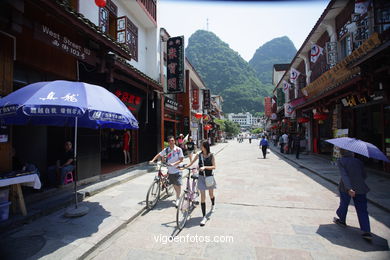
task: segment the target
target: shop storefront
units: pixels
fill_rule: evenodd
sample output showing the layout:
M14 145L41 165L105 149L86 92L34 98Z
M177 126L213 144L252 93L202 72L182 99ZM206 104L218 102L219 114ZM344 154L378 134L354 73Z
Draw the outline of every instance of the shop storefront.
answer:
M104 36L80 17L55 3L51 3L46 6L39 6L35 1L24 1L24 9L22 13L14 5L5 5L10 14L8 26L0 27L0 41L6 43L4 55L0 55L0 65L9 67L9 73L2 76L0 87L0 95L4 96L26 85L40 81L50 81L58 79L80 81L102 86L120 98L134 115L140 124L140 131L131 131L130 151L131 155L131 164L149 160L157 152L158 136L160 125L158 121L160 104L155 90L161 91L159 84L122 60L117 55L130 60L131 56L129 52L113 41ZM47 167L55 162L63 152L64 142L70 140L74 140L73 128L61 127L31 126L8 126L5 131L7 135L0 144L0 171L4 172L12 170L12 162L15 157L21 161L35 164L40 170L42 182L47 185ZM78 135L78 178L82 180L125 167L123 157L123 132L112 129L86 129L80 128ZM117 53L107 55L110 51ZM21 16L21 20L15 18Z

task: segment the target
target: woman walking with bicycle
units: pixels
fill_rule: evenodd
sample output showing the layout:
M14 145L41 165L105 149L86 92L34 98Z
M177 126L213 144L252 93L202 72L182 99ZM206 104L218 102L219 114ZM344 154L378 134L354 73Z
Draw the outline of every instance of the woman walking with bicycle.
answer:
M159 157L165 158L168 165L168 174L169 184L173 184L176 194L176 199L175 206L177 207L181 191L182 179L182 172L177 168L184 158L183 152L181 148L175 145L175 139L172 135L168 137L169 146L156 155L149 163L152 163Z
M200 192L201 196L201 206L203 217L200 223L200 226L204 226L207 220L206 213L206 190L208 190L212 205L211 212L214 212L215 208L215 202L214 189L216 189L216 183L213 177L213 172L216 168L215 159L214 155L210 151L210 146L208 141L203 141L201 148L202 152L194 156L194 158L186 168L190 167L196 160L199 160L199 169L198 188Z

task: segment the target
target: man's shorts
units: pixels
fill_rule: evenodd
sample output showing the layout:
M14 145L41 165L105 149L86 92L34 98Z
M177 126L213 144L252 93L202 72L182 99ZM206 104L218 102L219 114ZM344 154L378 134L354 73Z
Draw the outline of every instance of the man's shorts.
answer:
M168 174L168 177L169 183L177 186L181 186L182 184L182 173L180 172L173 174Z

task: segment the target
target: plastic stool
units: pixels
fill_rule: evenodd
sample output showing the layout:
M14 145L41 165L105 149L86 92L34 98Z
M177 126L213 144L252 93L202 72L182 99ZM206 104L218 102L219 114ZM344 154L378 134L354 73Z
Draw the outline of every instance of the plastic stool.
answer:
M73 174L72 172L68 172L65 177L64 184L65 185L69 183L72 183L74 181L73 178Z

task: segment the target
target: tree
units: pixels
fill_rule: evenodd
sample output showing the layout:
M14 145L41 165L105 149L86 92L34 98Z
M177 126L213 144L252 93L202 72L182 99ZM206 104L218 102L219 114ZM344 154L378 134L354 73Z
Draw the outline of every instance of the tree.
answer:
M225 133L228 135L234 136L238 134L240 132L240 128L239 124L232 121L226 120L224 120L225 129Z
M263 129L261 128L258 128L251 130L251 133L254 134L259 134L263 132Z

